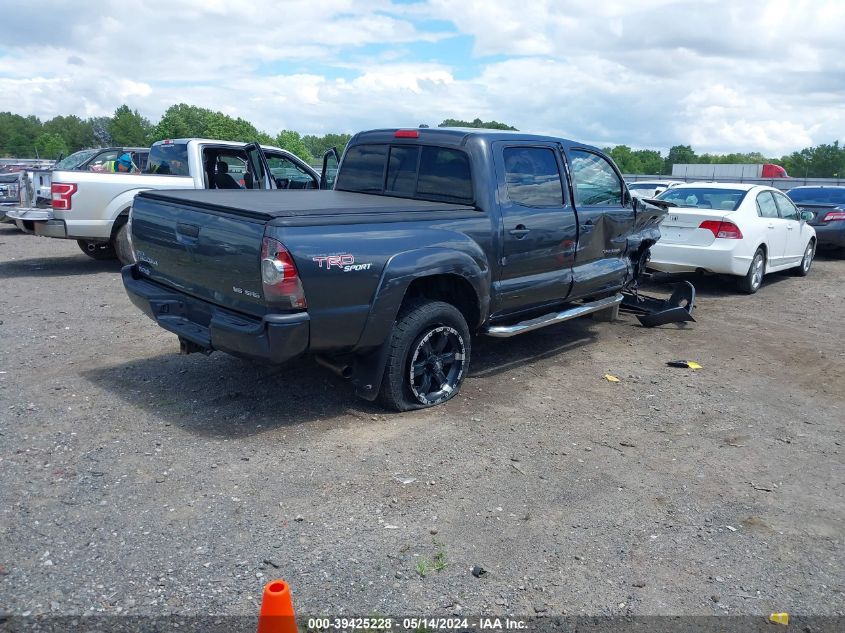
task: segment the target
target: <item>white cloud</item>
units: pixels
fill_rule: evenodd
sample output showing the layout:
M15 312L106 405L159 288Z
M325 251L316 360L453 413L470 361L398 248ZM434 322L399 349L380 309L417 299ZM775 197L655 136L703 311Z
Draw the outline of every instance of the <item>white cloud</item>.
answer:
M319 133L398 125L435 124L448 117L497 119L527 130L563 135L600 145L623 143L636 147L665 147L691 143L699 151L762 151L775 155L840 138L845 128L845 58L841 55L845 18L845 1L609 0L602 2L434 0L395 5L386 0L363 3L347 0L277 2L253 0L247 10L238 3L204 0L90 4L55 0L36 3L13 1L0 22L0 109L47 118L60 114L105 115L124 102L154 120L172 103L187 102L246 118L272 134L282 128ZM455 46L456 38L464 38L468 46ZM471 59L460 57L469 47Z

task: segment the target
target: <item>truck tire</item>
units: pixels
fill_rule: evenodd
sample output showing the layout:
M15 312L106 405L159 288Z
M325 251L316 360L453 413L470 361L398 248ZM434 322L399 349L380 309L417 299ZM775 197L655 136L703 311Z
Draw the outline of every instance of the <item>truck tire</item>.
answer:
M117 258L116 252L110 242L101 242L89 240L77 240L77 244L83 253L96 260L107 260Z
M470 361L471 345L469 329L463 316L457 308L445 302L426 300L413 300L400 311L387 343L389 347L386 367L379 394L379 399L382 405L393 410L404 411L429 407L445 402L457 393L467 373Z
M128 234L128 225L125 221L117 230L111 242L112 247L117 257L124 266L134 263L134 254L130 246Z

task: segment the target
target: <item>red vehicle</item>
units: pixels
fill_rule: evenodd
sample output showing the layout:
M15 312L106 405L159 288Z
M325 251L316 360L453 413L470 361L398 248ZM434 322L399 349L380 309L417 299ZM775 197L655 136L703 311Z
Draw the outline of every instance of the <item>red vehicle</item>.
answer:
M706 164L674 164L672 168L672 176L716 181L726 179L767 179L790 178L784 167L774 164Z

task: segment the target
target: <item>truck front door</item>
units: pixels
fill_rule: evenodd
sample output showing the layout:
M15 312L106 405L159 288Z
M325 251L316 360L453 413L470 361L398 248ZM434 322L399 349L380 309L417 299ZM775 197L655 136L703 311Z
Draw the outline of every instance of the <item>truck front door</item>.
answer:
M578 240L573 269L573 281L572 298L589 296L621 288L629 271L626 259L627 238L634 225L634 209L620 174L608 159L601 154L589 149L571 148L566 151L569 166L575 207L578 218Z
M503 141L492 144L498 186L498 193L502 222L500 230L503 245L501 258L500 277L496 284L494 313L510 313L564 300L570 292L577 231L576 218L568 196L560 150L555 143L510 142Z

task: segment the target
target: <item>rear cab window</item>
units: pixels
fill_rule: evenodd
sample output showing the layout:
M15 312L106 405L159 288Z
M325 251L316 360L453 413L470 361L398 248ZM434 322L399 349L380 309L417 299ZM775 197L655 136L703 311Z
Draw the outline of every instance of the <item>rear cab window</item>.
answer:
M398 144L367 144L350 147L346 152L335 186L335 190L340 190L437 201L471 204L474 198L469 156L462 150L430 145Z
M146 168L143 172L148 174L165 175L189 176L187 143L157 143L151 147Z

